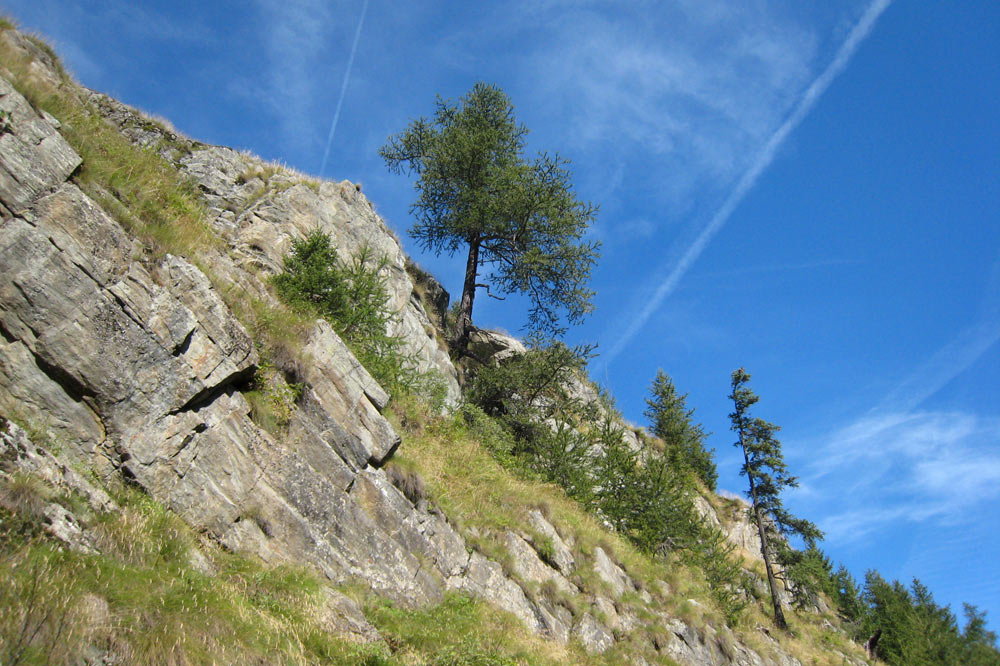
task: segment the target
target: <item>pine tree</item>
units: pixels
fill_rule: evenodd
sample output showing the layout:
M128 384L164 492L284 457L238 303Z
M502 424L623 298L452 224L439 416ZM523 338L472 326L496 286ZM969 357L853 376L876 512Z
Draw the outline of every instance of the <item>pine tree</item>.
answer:
M776 625L782 629L787 628L773 566L778 538L798 534L812 547L823 535L811 522L794 517L784 507L779 493L785 488L798 486L796 478L789 475L783 459L780 442L775 438L778 426L751 416L748 409L760 399L747 386L750 376L742 367L732 373L732 392L729 397L734 403L734 412L729 415L732 424L731 429L738 434L738 441L733 445L741 447L745 461L740 473L748 479L749 488L747 495L751 502L750 509L760 537L762 554L769 584Z
M651 397L646 399L647 408L644 414L650 420L652 432L666 443L666 453L669 461L676 466L682 465L691 468L710 490L715 491L718 474L713 458L714 449L706 450L704 446L706 435L702 426L693 421L694 410L686 407L687 394L679 396L671 379L664 371L659 369L650 389Z
M461 248L467 248L465 277L452 344L457 353L465 355L472 324L472 311L477 288L490 288L477 280L482 266L492 266L489 282L501 293L525 293L531 301L528 329L556 337L565 331L559 315L564 312L569 323L575 323L592 310L592 292L585 286L598 255L599 242L583 240L589 224L595 218L597 207L578 200L572 191L567 159L542 153L529 163L523 156L527 128L516 121L511 101L501 89L479 82L457 104L438 98L434 119L421 118L412 122L407 130L391 138L379 151L391 171L415 173L419 177L414 186L419 196L411 208L417 219L409 233L427 250L452 255Z
M963 607L966 622L962 636L964 647L963 661L968 666L997 666L1000 662L1000 653L996 648L996 633L986 629L986 612L978 610L976 606L964 602Z

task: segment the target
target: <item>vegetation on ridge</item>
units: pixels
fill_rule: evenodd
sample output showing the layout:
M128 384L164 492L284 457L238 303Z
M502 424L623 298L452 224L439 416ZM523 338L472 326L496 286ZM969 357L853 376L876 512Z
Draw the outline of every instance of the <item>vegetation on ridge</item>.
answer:
M0 477L0 659L5 663L69 663L88 648L133 663L326 663L478 665L619 663L639 654L650 663L672 663L651 648L669 637L660 609L696 628L703 640L712 631L721 646L740 640L769 659L773 644L756 629L770 622L741 578L740 562L720 531L707 528L692 510L690 499L715 482L714 464L702 445L704 434L669 382L654 381L650 403L653 433L664 441L640 437L638 448L629 447L609 400L602 412L568 391L568 381L582 374L588 350L555 345L479 369L467 406L448 416L405 394L393 407L404 442L392 463L426 482L411 484L460 528L471 546L499 560L533 599L553 598L577 618L593 610L585 599L519 579L500 538L506 529L529 532L527 512L541 510L569 539L580 562L589 562L598 546L618 562L639 587L615 601L619 611L634 613L643 623L602 656L588 655L576 641L562 647L533 635L511 616L465 596L449 594L439 606L413 611L351 589L385 640L374 645L354 645L332 636L321 620L328 588L311 572L291 567L272 567L228 553L200 539L174 515L133 488L112 486L122 510L103 516L85 508L82 498L58 493L33 476ZM219 248L206 225L198 192L159 157L129 144L78 97L38 84L32 99L49 105L85 161L76 181L159 256L167 250L193 259ZM937 607L926 589L914 584L912 591L871 576L862 593L816 550L788 553L786 575L802 590L835 597L847 627L890 664L996 663L995 636L985 630L983 614L971 608L962 634L949 610ZM292 252L285 275L305 274L305 283L274 284L295 307L289 310L222 289L257 339L268 343L301 333L303 324L295 310L314 312L343 291L362 307L337 305L329 316L347 338L366 321L385 334L384 288L364 255L353 267L335 261L328 241L310 237ZM792 633L779 636L782 645L806 663L835 666L857 647L831 623L837 617L790 609ZM73 509L100 540L100 554L84 554L61 547L43 531L43 509L51 500ZM572 581L587 595L607 592L590 566L579 566ZM552 547L541 534L528 534L543 560ZM311 241L322 261L313 264L304 249ZM284 412L295 410L295 395L281 397ZM377 376L379 355L361 361ZM17 68L4 52L4 66Z
M530 164L523 156L527 128L516 122L512 102L500 88L480 82L456 103L438 98L433 119L419 118L405 131L391 138L379 151L392 172L416 173L418 198L410 208L417 218L409 233L427 250L452 255L462 247L467 248L467 263L457 317L451 343L458 356L467 352L476 289L490 287L477 281L482 265L493 267L489 281L503 294L524 293L530 298L528 329L550 335L561 334L560 312L564 311L570 323L575 323L592 310L592 292L585 286L598 255L599 242L583 240L597 207L578 200L572 192L567 159L542 153Z
M374 257L367 245L349 261L340 260L328 234L315 230L304 239L294 241L290 254L284 258L284 271L270 279L278 294L295 310L326 319L349 346L362 364L382 386L392 394L421 391L440 400L443 389L434 378L417 370L415 360L407 357L403 351L403 340L386 332L394 316L388 309L389 296L382 272L386 265L387 259Z

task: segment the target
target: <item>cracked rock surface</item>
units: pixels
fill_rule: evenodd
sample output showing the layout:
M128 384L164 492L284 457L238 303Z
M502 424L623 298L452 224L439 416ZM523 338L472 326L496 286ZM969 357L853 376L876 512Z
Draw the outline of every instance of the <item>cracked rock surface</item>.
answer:
M226 284L256 298L269 299L264 280L277 271L292 242L317 228L330 233L345 258L366 247L387 258L383 271L397 316L392 327L423 370L439 371L451 403L458 399L457 373L437 341L425 304L447 303L439 284L416 290L403 250L356 185L349 183L317 183L228 148L207 146L176 136L107 97L92 92L88 99L135 144L156 149L195 181L209 205L210 224L226 246L212 254L209 275L189 261L170 255L152 257L71 179L81 160L55 128L0 76L0 108L12 112L11 131L0 134L0 411L19 414L66 444L59 460L34 446L10 423L0 438L3 453L20 467L81 492L96 506L109 511L111 500L71 471L76 462L104 472L121 471L197 529L229 548L255 554L267 562L309 563L335 583L360 582L408 607L435 603L449 590L461 590L511 613L532 630L562 643L578 639L590 652L601 653L639 626L635 616L615 605L638 587L626 571L599 547L591 555L573 554L571 537L536 510L522 532L500 534L510 559L504 566L472 548L446 517L423 502L416 505L391 483L383 467L401 441L382 411L390 398L326 322L317 322L304 342L306 362L296 371L304 389L280 438L256 426L244 393L261 363L250 336L213 285ZM657 650L683 664L764 664L761 656L741 646L724 655L715 636L701 634L679 620L660 615L671 639ZM351 600L331 591L323 612L326 625L363 642L379 638ZM91 548L72 515L56 505L44 509L53 533L73 548ZM584 598L574 612L553 598L583 596L573 578L585 568L595 572L609 594Z

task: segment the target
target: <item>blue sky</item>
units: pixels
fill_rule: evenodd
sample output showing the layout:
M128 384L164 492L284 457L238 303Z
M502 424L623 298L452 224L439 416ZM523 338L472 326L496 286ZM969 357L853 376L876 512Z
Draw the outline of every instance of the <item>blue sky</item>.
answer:
M530 130L529 151L554 150L571 159L577 194L602 207L592 235L603 242L603 258L594 273L597 312L568 339L600 344L591 374L614 393L626 417L641 425L645 396L658 367L669 373L712 435L723 489L743 490L728 424L729 374L744 365L761 400L755 414L781 425L786 459L803 484L786 498L791 508L827 530L826 551L861 578L868 567L905 581L917 576L960 614L962 600L988 611L992 628L1000 624L1000 389L1000 177L1000 5L987 0L952 3L856 0L833 2L702 0L618 3L577 0L388 3L383 0L256 0L244 3L0 0L0 6L23 26L49 37L81 82L162 117L196 139L246 149L310 173L332 178L357 180L415 257L454 293L460 289L464 257L423 257L405 236L413 192L408 179L388 174L376 150L415 117L432 113L435 94L455 99L481 79L503 87ZM475 321L516 333L524 320L519 303L480 298Z

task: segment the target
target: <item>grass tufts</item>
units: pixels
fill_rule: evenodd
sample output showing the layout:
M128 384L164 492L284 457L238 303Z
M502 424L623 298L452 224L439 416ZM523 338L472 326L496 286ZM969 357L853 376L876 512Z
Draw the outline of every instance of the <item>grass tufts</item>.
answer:
M0 541L0 664L75 664L82 655L89 655L90 663L192 664L209 663L355 664L360 663L388 663L385 645L360 646L333 636L316 619L322 616L323 585L312 571L290 566L268 566L203 544L181 519L135 489L121 487L114 494L122 510L98 517L94 529L101 554L87 554L65 549L39 534L8 535ZM200 548L209 555L215 575L198 570L192 563L192 551Z

